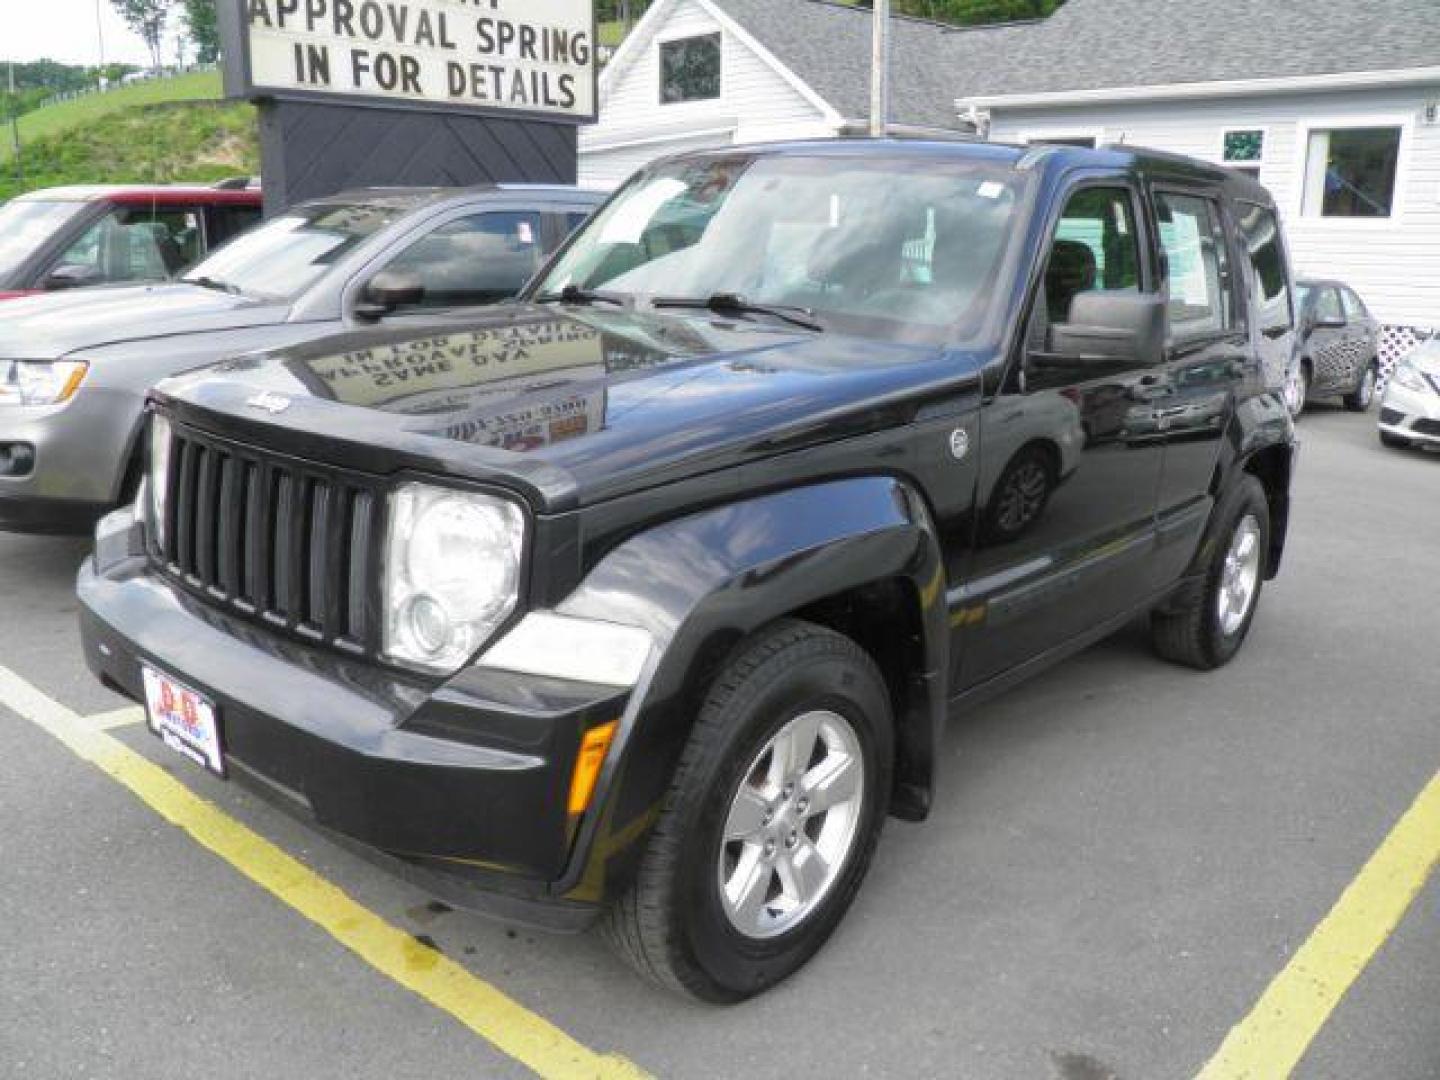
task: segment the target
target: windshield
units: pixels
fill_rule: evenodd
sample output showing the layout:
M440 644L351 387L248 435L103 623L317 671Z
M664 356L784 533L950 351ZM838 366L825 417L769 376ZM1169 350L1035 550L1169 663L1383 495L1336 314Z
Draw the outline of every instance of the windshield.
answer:
M825 328L876 337L942 341L970 335L987 312L1027 178L995 163L938 158L728 155L667 163L641 174L587 226L533 293L542 299L589 290L634 303L729 296L719 307L734 309L736 297L746 304L805 310Z
M194 267L182 280L219 287L265 299L292 299L316 281L346 253L405 213L409 204L381 203L377 204L326 204L293 209L237 237Z
M0 208L0 278L12 272L45 241L84 209L86 203L73 201L48 201L25 199L12 201Z

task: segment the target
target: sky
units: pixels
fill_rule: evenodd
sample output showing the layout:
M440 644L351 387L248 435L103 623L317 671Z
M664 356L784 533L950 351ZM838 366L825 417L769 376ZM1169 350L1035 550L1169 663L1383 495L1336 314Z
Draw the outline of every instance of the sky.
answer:
M102 31L105 62L122 62L148 66L148 53L142 40L130 31L109 0L0 0L0 60L28 61L47 58L70 64L91 65L98 63ZM175 51L173 33L167 40L163 56L167 62L173 62ZM178 24L178 15L172 17L172 24ZM97 8L99 13L99 26L97 30Z

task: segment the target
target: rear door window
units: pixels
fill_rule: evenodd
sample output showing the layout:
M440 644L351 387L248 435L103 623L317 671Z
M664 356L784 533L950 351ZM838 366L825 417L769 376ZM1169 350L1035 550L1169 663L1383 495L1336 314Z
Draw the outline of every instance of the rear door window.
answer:
M1168 265L1169 317L1172 335L1181 338L1221 333L1235 328L1234 304L1229 289L1230 272L1226 244L1217 202L1207 197L1160 192L1156 198L1161 244Z

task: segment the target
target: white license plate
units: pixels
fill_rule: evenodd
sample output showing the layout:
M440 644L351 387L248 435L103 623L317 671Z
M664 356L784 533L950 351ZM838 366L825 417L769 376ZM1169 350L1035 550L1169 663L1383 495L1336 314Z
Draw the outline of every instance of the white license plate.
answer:
M226 776L215 706L203 696L167 676L148 667L141 666L147 703L147 716L150 729L174 750L221 777Z

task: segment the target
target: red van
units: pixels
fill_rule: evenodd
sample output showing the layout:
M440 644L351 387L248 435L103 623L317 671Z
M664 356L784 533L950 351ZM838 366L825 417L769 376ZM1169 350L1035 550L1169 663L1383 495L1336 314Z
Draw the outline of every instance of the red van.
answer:
M28 193L0 206L0 299L57 289L103 284L167 280L237 233L258 222L262 213L262 192L244 179L214 185L92 186L54 188Z

